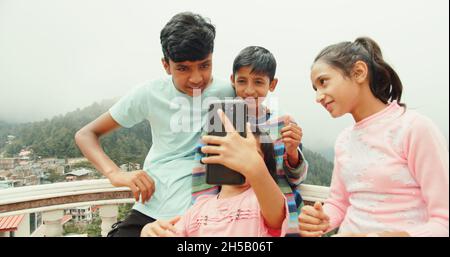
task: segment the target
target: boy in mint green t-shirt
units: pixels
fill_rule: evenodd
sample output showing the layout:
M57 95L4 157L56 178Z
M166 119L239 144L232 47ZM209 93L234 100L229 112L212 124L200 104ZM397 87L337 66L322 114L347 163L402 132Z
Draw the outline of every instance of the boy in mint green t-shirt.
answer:
M215 27L199 15L188 12L176 14L162 29L160 37L164 57L161 62L169 77L150 81L139 86L122 98L105 113L78 131L75 136L76 142L82 152L111 182L115 186L125 186L131 189L137 202L129 216L122 222L115 224L108 236L139 236L143 226L157 219L164 219L182 214L191 204L191 172L196 163L194 159L195 146L201 135L201 128L208 110L207 100L221 99L234 96L234 91L230 83L212 77L212 58L215 34ZM147 119L151 126L152 146L144 162L143 170L128 172L124 172L104 153L99 142L100 137L120 127L131 127Z

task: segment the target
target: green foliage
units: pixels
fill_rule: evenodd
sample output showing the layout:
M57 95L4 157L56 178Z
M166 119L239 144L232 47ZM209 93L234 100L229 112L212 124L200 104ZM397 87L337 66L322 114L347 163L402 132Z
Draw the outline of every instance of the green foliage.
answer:
M47 176L46 180L51 183L61 182L65 181L65 176L61 174L58 174L56 170L52 169L48 169L48 178Z
M133 204L129 203L125 204L119 205L118 216L118 220L122 220L126 218L129 214L132 208Z
M101 219L97 210L93 215L93 220L87 226L85 231L81 231L81 233L79 234L87 233L89 238L90 237L101 237ZM118 215L117 220L122 220L126 218L131 210L132 206L132 204L120 204L118 207Z
M92 170L95 170L95 167L88 161L85 161L77 163L70 165L71 169L77 169L84 168Z
M5 147L5 157L14 157L14 155L20 152L20 151L24 146L21 144L17 142L13 142L15 143L10 144Z
M75 143L74 138L75 133L81 128L108 110L116 100L108 100L100 103L95 103L88 107L81 110L78 109L63 116L61 115L55 117L50 120L46 119L44 121L13 125L2 122L0 124L0 153L4 151L7 158L11 157L19 153L22 148L29 147L33 150L36 156L46 157L69 158L81 157L82 155ZM112 160L119 164L130 162L138 163L142 164L152 143L150 128L149 123L145 121L129 129L121 129L101 138L102 145L106 153L110 156ZM11 145L6 144L8 134L14 135L16 138Z
M6 157L11 157L18 153L24 147L29 147L34 150L35 155L43 157L73 158L82 156L74 141L74 135L79 129L107 111L113 104L116 100L109 100L99 103L95 103L88 107L55 117L50 120L23 124L8 124L0 121L0 153L4 152ZM145 121L129 129L123 128L101 138L102 147L108 156L118 165L129 162L143 164L145 158L152 143L150 127L149 122ZM333 163L329 161L319 154L304 148L304 153L309 165L309 172L305 183L310 184L328 186L330 185ZM10 134L16 137L12 144L6 145L7 137ZM77 166L93 169L92 165L84 163ZM74 165L73 168L78 167Z
M99 211L95 211L97 212L93 213L93 220L87 225L86 230L88 237L101 237L101 219L99 215Z
M303 152L307 160L309 165L307 178L304 183L309 184L325 186L330 186L332 170L333 170L333 163L329 161L319 154L304 148Z
M73 221L69 221L63 225L63 235L74 234L85 234L85 228L84 228L81 226L80 226Z
M6 145L7 140L7 136L13 131L14 127L14 125L6 123L7 122L0 121L0 149L4 148Z

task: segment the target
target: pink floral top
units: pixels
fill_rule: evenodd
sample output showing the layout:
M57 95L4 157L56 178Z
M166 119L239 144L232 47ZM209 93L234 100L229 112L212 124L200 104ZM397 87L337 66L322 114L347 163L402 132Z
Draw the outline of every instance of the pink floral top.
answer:
M330 216L331 229L340 226L340 232L362 233L388 231L406 231L412 236L449 236L449 153L446 141L435 125L427 118L411 110L406 110L394 101L385 109L359 122L342 132L336 141L334 168L329 198L324 206L325 213Z
M249 189L238 195L228 198L218 200L217 195L203 195L197 198L196 202L185 214L175 226L180 236L190 237L209 236L240 237L276 237L285 235L289 218L289 214L287 204L285 204L285 217L281 229L271 229L266 226L255 194L252 188Z

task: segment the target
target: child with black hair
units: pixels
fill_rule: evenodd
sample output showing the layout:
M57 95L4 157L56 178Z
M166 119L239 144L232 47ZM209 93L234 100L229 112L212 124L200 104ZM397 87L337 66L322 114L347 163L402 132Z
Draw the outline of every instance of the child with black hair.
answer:
M168 220L158 220L145 226L142 231L141 236L181 236L188 237L211 236L243 236L247 237L284 236L287 229L289 214L286 200L276 182L276 168L274 156L274 148L269 135L257 129L252 129L248 122L246 139L235 131L234 127L223 112L219 110L219 115L227 133L226 137L206 136L202 139L207 143L215 144L202 147L202 151L216 155L203 158L203 163L218 163L235 170L245 176L246 182L242 185L221 185L219 193L199 196L195 203L182 217L178 216Z
M191 179L192 169L197 163L194 159L195 146L201 135L200 129L202 124L194 117L186 117L184 110L189 110L188 114L195 113L201 117L206 116L208 109L194 103L202 102L209 97L222 98L235 96L233 90L229 82L219 80L212 77L212 59L216 29L208 20L197 14L184 12L173 16L161 31L160 36L163 55L162 64L169 77L150 81L138 87L122 98L105 113L78 131L75 136L76 143L87 158L113 185L119 187L124 186L130 188L134 195L136 202L129 216L122 222L115 224L108 236L139 236L144 225L157 219L172 217L183 213L191 204ZM100 137L116 129L123 127L129 128L145 120L150 122L152 137L152 146L145 160L142 170L123 172L105 153L100 144Z
M277 183L287 200L290 214L287 236L298 236L298 215L303 202L297 186L306 179L308 164L301 150L302 146L301 142L303 135L301 127L295 122L291 116L280 114L278 109L274 108L269 109L264 103L267 96L277 88L278 80L275 76L277 63L275 58L271 52L265 48L260 46L249 46L240 51L234 60L230 79L236 93L237 97L242 99L247 103L248 109L248 119L250 123L269 133L274 142ZM206 194L217 194L218 186L206 184L205 173L205 166L198 165L193 172L193 202L200 196ZM202 157L199 153L196 158L199 159Z

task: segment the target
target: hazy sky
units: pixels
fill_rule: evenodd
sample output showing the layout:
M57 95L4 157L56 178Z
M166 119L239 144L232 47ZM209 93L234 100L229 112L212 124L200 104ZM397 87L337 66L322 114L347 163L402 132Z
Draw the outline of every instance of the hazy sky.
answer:
M449 16L447 0L379 0L260 1L174 1L54 0L0 0L0 120L20 122L40 120L88 106L95 101L122 96L138 83L165 75L160 62L162 56L159 39L160 29L177 12L189 10L210 18L217 30L214 57L214 73L216 77L228 78L235 55L243 48L249 45L261 45L272 51L277 59L279 84L274 96L282 99L282 110L292 114L300 123L304 131L304 143L313 149L332 146L337 135L345 127L354 123L349 115L335 120L315 101L315 93L312 89L309 74L312 62L317 53L327 45L343 41L352 41L359 36L370 36L380 44L385 58L399 74L404 84L403 100L408 106L430 117L441 129L448 142L449 128Z

